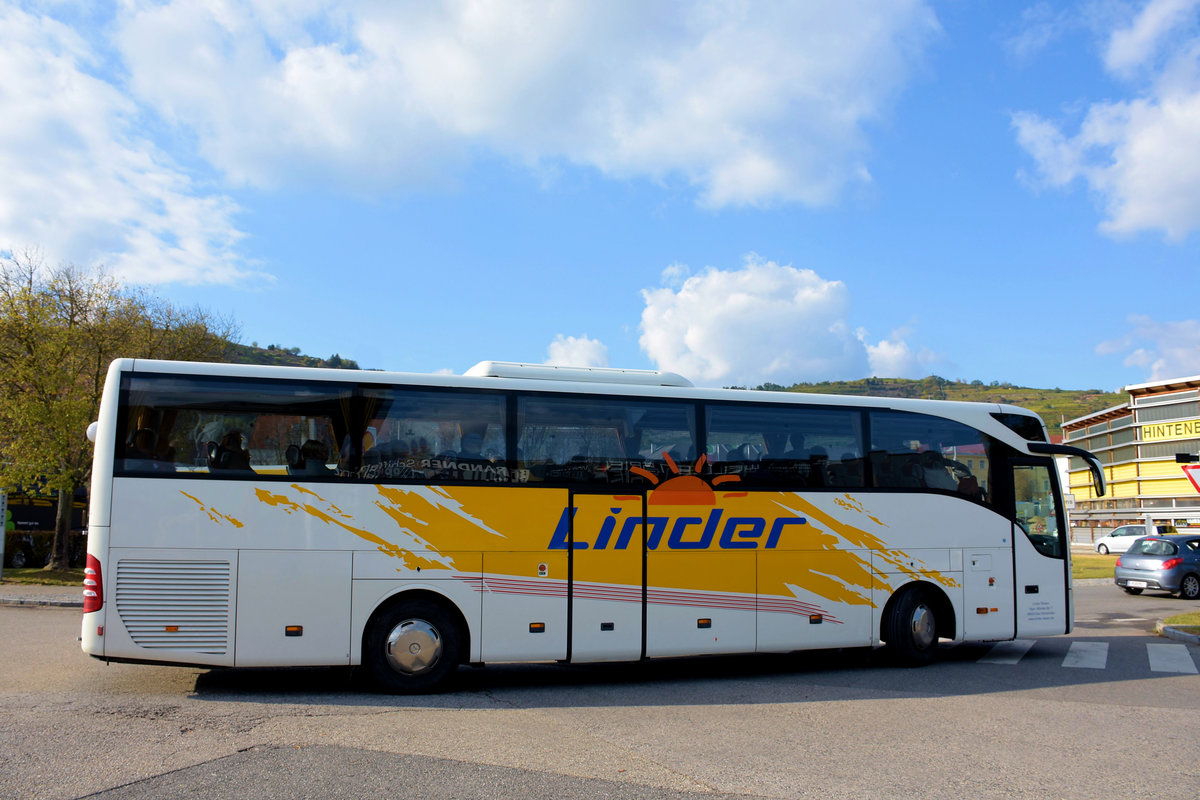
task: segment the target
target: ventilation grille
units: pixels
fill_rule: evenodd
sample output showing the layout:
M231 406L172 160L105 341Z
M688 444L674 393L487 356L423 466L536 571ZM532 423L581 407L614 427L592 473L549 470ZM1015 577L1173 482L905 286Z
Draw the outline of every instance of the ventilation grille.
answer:
M223 561L172 561L125 559L117 563L115 594L117 611L134 644L149 649L164 649L216 655L226 654L229 644L230 592L231 563Z

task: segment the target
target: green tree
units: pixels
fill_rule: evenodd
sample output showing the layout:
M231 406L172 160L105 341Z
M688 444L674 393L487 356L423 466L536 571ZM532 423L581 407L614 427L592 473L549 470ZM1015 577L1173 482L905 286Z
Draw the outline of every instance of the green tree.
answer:
M96 419L108 365L116 357L137 357L211 361L224 359L238 330L231 320L217 317L199 308L179 309L142 289L127 287L103 272L89 272L69 265L46 269L37 253L23 253L0 258L0 485L34 486L57 494L56 532L49 569L67 568L67 537L74 493L90 476L93 448L84 434L89 423Z

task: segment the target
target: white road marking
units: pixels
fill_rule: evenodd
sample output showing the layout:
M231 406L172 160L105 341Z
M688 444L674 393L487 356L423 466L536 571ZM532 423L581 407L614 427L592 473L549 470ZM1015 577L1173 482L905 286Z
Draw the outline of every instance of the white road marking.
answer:
M1197 674L1198 670L1185 644L1146 644L1151 671L1188 674Z
M1107 662L1109 644L1105 642L1076 641L1072 643L1062 663L1062 667L1073 668L1105 669Z
M1012 641L996 643L984 658L979 659L979 663L1008 664L1017 664L1034 644L1036 640L1016 639Z

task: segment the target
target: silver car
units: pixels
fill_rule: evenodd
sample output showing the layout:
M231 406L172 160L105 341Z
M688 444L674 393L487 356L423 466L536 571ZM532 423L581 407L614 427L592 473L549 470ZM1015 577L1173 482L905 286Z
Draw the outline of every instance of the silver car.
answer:
M1133 542L1116 563L1114 577L1115 583L1130 594L1141 594L1145 589L1160 590L1179 594L1180 598L1192 600L1200 599L1200 534L1174 534L1142 537Z

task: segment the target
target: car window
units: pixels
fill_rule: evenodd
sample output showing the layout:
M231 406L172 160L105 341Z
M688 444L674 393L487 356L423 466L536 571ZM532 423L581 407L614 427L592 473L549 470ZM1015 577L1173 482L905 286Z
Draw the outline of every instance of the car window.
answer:
M1172 542L1163 539L1147 538L1134 542L1129 549L1128 554L1133 555L1170 556L1178 554L1178 547Z

